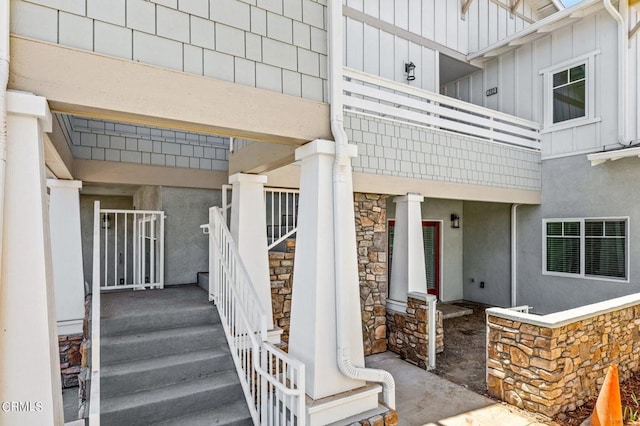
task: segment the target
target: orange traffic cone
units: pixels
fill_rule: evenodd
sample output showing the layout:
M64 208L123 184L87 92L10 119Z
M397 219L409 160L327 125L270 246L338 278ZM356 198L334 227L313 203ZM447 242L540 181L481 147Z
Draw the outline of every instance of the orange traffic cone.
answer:
M591 419L591 426L622 426L623 422L618 370L617 365L611 364L608 370L597 400Z

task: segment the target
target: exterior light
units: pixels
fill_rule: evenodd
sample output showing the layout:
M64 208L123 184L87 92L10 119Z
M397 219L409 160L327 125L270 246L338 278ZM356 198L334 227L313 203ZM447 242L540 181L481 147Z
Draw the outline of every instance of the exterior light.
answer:
M458 214L453 213L450 218L451 220L451 228L456 228L454 229L460 228L460 218Z
M411 81L415 80L415 71L416 65L412 62L407 62L409 63L405 63L405 72L407 75L407 81Z
M110 218L108 214L103 214L102 219L102 228L105 229L109 229L111 223Z

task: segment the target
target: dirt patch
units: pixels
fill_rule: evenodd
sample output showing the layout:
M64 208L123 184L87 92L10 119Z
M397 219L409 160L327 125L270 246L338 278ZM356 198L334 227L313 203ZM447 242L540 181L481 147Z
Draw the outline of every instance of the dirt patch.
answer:
M472 314L459 317L444 319L444 352L437 354L435 374L478 393L485 395L486 391L485 369L486 363L486 319L485 310L491 306L468 302L456 302L452 304L472 309Z
M640 425L640 372L638 372L620 384L621 399L623 411L624 421L624 425ZM558 414L554 419L560 426L578 426L592 414L596 399L597 398L593 398L574 411Z

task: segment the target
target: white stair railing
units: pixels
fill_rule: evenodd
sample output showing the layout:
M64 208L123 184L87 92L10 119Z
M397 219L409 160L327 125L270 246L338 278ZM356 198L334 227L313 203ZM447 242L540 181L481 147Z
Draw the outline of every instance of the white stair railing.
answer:
M270 250L292 236L297 232L298 214L299 190L293 189L268 187L264 189L265 193L265 208L267 224L267 238L268 250ZM222 185L222 208L223 222L229 226L229 220L230 212L232 207L230 197L232 189L232 185Z
M298 202L299 200L299 190L276 188L265 188L265 196L267 220L267 229L268 249L270 250L296 233L297 229Z
M284 352L267 342L267 318L253 285L239 255L235 244L228 229L221 209L213 206L209 212L209 225L203 226L205 233L209 234L210 255L209 260L209 298L215 302L253 421L258 425L292 425L305 426L305 375L304 364L290 357Z
M102 254L98 262L102 290L154 288L164 288L164 222L165 216L163 211L99 209L99 229L103 241L101 250Z

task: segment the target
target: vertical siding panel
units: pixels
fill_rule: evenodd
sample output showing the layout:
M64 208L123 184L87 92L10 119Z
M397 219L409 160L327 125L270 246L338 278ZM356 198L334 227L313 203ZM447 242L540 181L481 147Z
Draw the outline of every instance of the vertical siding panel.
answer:
M422 0L422 36L431 40L435 40L435 0Z
M532 52L531 45L528 44L521 47L515 52L516 58L516 77L515 104L515 113L519 116L528 119L533 120L534 98L533 90L535 77L532 60Z
M364 58L364 71L372 74L379 75L380 71L380 52L381 48L380 43L380 31L365 24L364 29L364 43L366 43L366 48L363 48Z
M498 40L501 40L507 37L507 22L509 19L509 14L504 8L496 6L497 10L498 28Z
M469 47L468 49L469 39L469 33L468 35L469 27L469 17L465 20L461 19L461 8L457 7L455 10L456 14L456 19L458 30L458 50L465 54L469 53ZM469 11L467 14L469 15Z
M490 25L489 18L489 0L477 0L478 4L479 12L479 16L478 23L479 21L478 44L478 50L480 50L487 46L489 42L488 31L488 26Z
M439 91L436 85L436 78L437 74L436 65L437 64L435 51L424 47L422 49L422 60L423 66L421 72L422 76L423 88L437 93Z
M446 23L447 16L446 7L446 0L436 0L435 5L434 19L435 19L434 25L435 31L435 41L441 44L446 45L446 34L447 36Z
M409 42L406 40L398 37L394 37L395 50L394 61L393 68L394 66L394 77L395 81L405 83L407 82L406 77L404 70L404 64L409 58L408 46Z
M346 28L347 28L345 35L347 42L347 57L346 66L352 68L359 70L364 70L364 52L363 23L354 20L350 18L347 18Z
M481 70L472 74L470 80L471 88L471 92L470 101L475 104L479 105L483 105L484 95L484 91L483 78L484 72Z
M364 10L363 0L347 0L347 6L358 10L359 11L363 12Z
M409 0L409 31L416 34L421 35L421 21L422 15L421 4L421 0Z
M515 77L515 53L512 51L501 56L501 64L499 89L499 93L502 93L501 100L501 105L500 107L501 111L511 114L515 114L515 94L516 90Z
M496 43L498 38L498 6L491 2L488 2L488 43L491 44Z
M479 1L472 2L472 4L468 12L466 19L468 23L468 52L474 52L480 50L479 45L479 7Z
M384 21L389 23L394 24L394 2L391 0L380 0L380 19Z
M458 98L466 102L470 102L470 82L471 78L470 77L466 77L458 82Z
M381 0L364 0L364 13L375 17L378 18L380 17L380 6L379 1Z
M458 50L458 26L457 21L458 17L459 1L457 0L446 0L446 45L451 48Z
M408 55L407 59L412 62L416 65L415 80L411 82L408 82L411 86L423 88L424 90L422 75L422 73L418 71L421 70L427 65L422 61L421 46L410 42L409 45Z
M485 67L485 88L488 89L499 85L498 77L499 69L498 59L492 59L487 61ZM484 106L497 110L499 106L498 98L497 94L489 97L485 97Z
M393 80L395 78L394 71L394 62L393 58L395 57L394 48L394 36L384 31L380 31L380 76L389 79Z
M400 28L407 30L409 29L409 23L408 0L394 0L395 6L395 25ZM389 1L394 1L392 0L386 0Z

